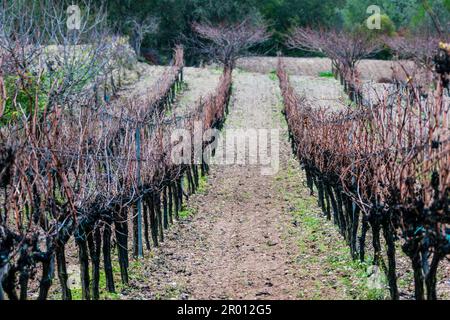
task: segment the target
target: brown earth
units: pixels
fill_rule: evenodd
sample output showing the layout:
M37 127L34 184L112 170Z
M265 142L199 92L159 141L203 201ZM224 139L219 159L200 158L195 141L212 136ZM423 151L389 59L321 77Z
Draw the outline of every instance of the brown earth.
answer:
M377 81L383 78L391 79L393 73L392 68L394 67L398 69L400 75L404 73L399 70L402 70L402 66L408 70L412 70L413 64L407 61L364 60L363 60L359 63L358 70L363 81ZM288 72L292 74L304 76L312 76L316 77L323 72L330 72L332 68L331 60L327 58L293 58L288 57L283 58ZM237 64L237 67L245 71L263 73L267 74L276 70L278 58L274 57L250 57L240 59Z

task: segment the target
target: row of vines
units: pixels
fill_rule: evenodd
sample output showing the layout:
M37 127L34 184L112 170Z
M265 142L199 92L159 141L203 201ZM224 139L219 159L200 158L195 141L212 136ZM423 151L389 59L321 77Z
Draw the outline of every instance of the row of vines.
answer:
M236 59L245 54L250 47L267 39L266 29L251 25L250 21L228 26L196 25L192 29L199 34L189 43L190 49L224 65L223 73L215 90L185 111L175 109L177 96L183 89L184 48L177 46L170 66L149 88L140 88L145 81L134 82L135 90L128 91L122 85L130 84L128 74L140 69L137 57L123 37L114 34L107 26L107 11L92 9L87 2L83 5L78 28L68 28L66 9L70 2L39 1L28 7L24 2L14 1L0 6L0 299L23 300L35 296L39 299L56 298L59 291L63 300L70 300L75 297L68 282L70 269L79 264L82 299L99 299L103 291L116 292L118 285L115 281L115 270L120 269L121 282L126 286L130 279L129 267L131 257L138 258L164 241L165 231L178 219L187 198L198 189L201 177L209 172L208 159L213 156L215 137L196 143L197 137L210 129L221 129L226 116L232 89L232 72ZM57 281L59 288L51 287Z
M436 70L448 70L436 74L436 87L427 95L423 95L420 88L412 81L388 91L375 103L366 103L354 77L348 77L349 71L354 70L355 65L347 69L341 63L337 70L354 105L343 110L333 111L315 106L304 97L298 96L290 82L281 58L277 67L293 149L306 173L307 184L312 193L317 190L319 204L327 218L333 220L348 243L353 257L365 263L368 253L373 254L371 261L385 271L392 299L400 299L397 275L397 242L401 242L402 251L409 257L414 276L415 299L437 299L436 283L438 267L441 261L448 258L450 253L450 117L445 80L449 70L437 65ZM298 39L303 43L312 44L306 37L311 35L311 30L302 31Z
M9 299L28 299L31 282L39 285L39 299L46 299L56 274L58 278L63 299L71 300L72 296L68 281L66 250L76 246L81 273L82 299L98 299L100 295L100 275L102 266L106 281L106 288L110 293L116 290L113 272L114 246L116 248L122 283L127 284L130 252L136 257L143 255L144 248L149 250L164 240L164 232L177 217L183 206L183 199L198 188L200 175L206 174L208 169L204 160L199 165L175 164L170 157L180 141L172 142L170 134L177 128L190 129L193 135L194 121L200 121L206 129L220 127L224 119L231 92L231 70L225 69L216 91L201 102L190 114L179 117L165 115L171 107L183 81L183 49L179 47L175 50L174 63L145 95L99 102L95 93L70 110L55 108L35 117L29 117L21 124L2 129L0 168L1 207L0 212L0 235L2 239L0 250L0 299L4 291ZM209 144L204 143L202 152Z

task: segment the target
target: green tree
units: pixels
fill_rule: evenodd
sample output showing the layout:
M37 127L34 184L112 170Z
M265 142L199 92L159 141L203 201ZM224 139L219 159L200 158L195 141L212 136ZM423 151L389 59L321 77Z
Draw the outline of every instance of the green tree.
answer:
M395 25L397 29L404 29L412 31L422 31L435 29L431 18L427 11L426 5L435 13L441 24L448 26L448 21L450 21L450 0L347 0L345 6L340 12L343 21L346 28L350 29L354 28L367 19L368 15L365 10L371 5L377 5L381 8L381 12L389 17Z
M263 16L269 23L272 27L273 35L272 41L266 44L272 47L272 53L275 53L275 51L285 49L284 43L286 36L294 26L308 26L313 27L324 26L331 27L339 25L339 17L336 8L340 8L345 4L345 0L267 0L261 2L259 8ZM285 53L290 52L285 50Z

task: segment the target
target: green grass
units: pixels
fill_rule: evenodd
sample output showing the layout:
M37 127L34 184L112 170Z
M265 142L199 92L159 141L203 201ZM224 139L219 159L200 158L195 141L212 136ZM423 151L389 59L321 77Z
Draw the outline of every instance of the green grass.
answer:
M282 131L282 135L286 140L289 137L288 126L285 115L283 113L285 108L284 105L283 96L282 98L281 92L277 91L276 95L277 95L277 100L276 110L278 111L273 113L274 120L278 121L281 127L281 128L286 129ZM275 81L278 81L278 77L277 80Z
M197 212L198 211L194 208L188 206L190 205L183 205L183 207L179 214L180 219L186 219L194 216ZM208 177L199 175L199 185L196 191L196 194L204 194L207 192L208 184ZM182 181L183 185L183 189L186 190L188 189L188 180L186 176Z
M215 67L210 69L213 74L221 74L219 75L223 74L223 67Z
M126 287L121 283L120 274L120 269L118 259L113 259L112 263L115 287L116 291L115 293L111 293L106 290L106 276L104 271L102 268L100 271L99 287L100 293L100 300L120 300L121 298L120 292ZM77 287L75 288L71 288L72 300L82 300L82 289ZM135 265L135 261L130 261L130 267L129 271L130 275L130 279L134 276L133 268ZM57 298L61 299L61 295ZM90 273L92 270L90 267Z
M207 177L202 177L199 171L199 185L196 191L197 194L201 194L206 192L208 182ZM187 175L185 175L182 181L182 186L183 190L189 190L189 181L187 177Z
M165 116L168 116L166 117L173 115L173 110L175 106L176 108L177 99L180 97L177 97L185 92L188 87L187 83L183 81L179 87L177 85L175 88L175 96L176 96L175 100L175 104L169 109L169 108L165 110Z
M207 190L208 184L208 177L206 176L201 176L200 174L199 181L199 186L197 190L197 193L200 194L205 194Z
M277 71L276 70L272 70L269 74L269 78L273 81L278 81Z
M113 248L112 257L112 269L115 287L116 292L112 293L108 292L106 288L106 276L102 266L101 266L99 284L100 296L100 300L121 300L121 293L125 290L133 290L131 286L122 284L120 273L120 268L117 256L114 252ZM150 259L154 256L151 253L143 259L130 259L128 271L130 284L132 281L145 282L144 268L145 264L145 259ZM82 291L81 287L71 287L72 300L82 300ZM62 295L58 292L54 292L50 297L51 299L60 300ZM90 276L92 276L92 268L90 268Z
M41 115L49 100L47 92L50 90L50 79L47 75L43 75L39 78L27 72L26 75L22 78L18 76L5 76L4 79L5 90L8 95L6 96L4 101L0 101L0 103L5 104L2 117L0 119L0 127L9 123L17 121L23 116L23 112L27 116L33 114L37 108L38 115ZM24 86L23 83L27 83Z
M293 215L302 229L302 236L298 241L302 254L308 254L308 259L307 264L316 263L323 268L337 275L337 284L342 293L354 299L374 300L378 300L387 298L387 292L383 289L370 288L368 285L368 279L369 275L367 272L368 265L352 259L350 252L344 240L338 239L334 239L330 242L325 220L318 211L314 210L316 199L311 197L297 200L296 209L293 213ZM314 254L311 254L311 244L315 244ZM322 287L316 289L320 291Z
M325 71L327 72L321 72L319 73L319 77L324 78L334 78L334 74L330 71Z
M179 214L180 219L187 219L194 216L196 214L196 210L195 209L184 206L183 207Z
M176 95L183 93L188 87L188 84L184 81L182 81L179 87L177 86L175 87L175 91Z
M308 282L308 287L302 288L298 294L298 298L317 299L354 299L375 300L386 299L390 296L388 290L375 288L370 285L370 272L371 262L362 263L352 258L350 251L345 241L337 232L334 225L324 217L317 205L317 198L309 195L309 191L302 189L301 185L304 178L295 160L291 159L289 165L275 178L277 182L279 191L290 205L290 212L294 226L288 228L286 237L295 237L298 248L298 256L294 256L300 274L305 278L311 278L311 282ZM387 288L385 279L381 278L381 284ZM310 276L321 277L313 280Z

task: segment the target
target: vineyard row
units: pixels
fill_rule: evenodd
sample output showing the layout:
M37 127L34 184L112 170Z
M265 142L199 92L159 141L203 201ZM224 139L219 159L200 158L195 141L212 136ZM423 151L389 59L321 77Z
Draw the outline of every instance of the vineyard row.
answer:
M308 185L312 194L317 190L319 204L326 218L333 220L348 243L353 257L367 262L367 239L371 239L372 262L385 271L392 299L399 299L400 295L397 280L397 241L401 240L403 252L409 257L414 275L416 299L437 299L436 276L439 263L450 254L450 150L449 107L444 100L444 87L441 80L434 92L424 99L412 84L407 95L404 90L396 90L396 99L380 99L380 103L369 105L360 103L344 110L333 111L315 106L304 97L298 96L290 82L281 58L278 67L278 73L293 150L305 171ZM346 91L354 95L355 90ZM354 97L354 101L363 101Z
M106 280L106 290L116 292L113 270L114 246L116 250L122 283L128 284L130 251L134 257L142 256L144 249L148 250L164 241L164 232L179 216L185 198L198 189L200 176L208 173L208 166L204 160L201 165L176 165L171 159L172 152L181 141L172 142L170 134L177 128L190 129L193 135L194 122L202 122L205 129L220 128L225 119L231 93L232 71L226 67L215 91L200 102L188 116L171 118L167 114L174 102L183 80L183 50L177 47L173 64L149 91L147 95L114 100L99 105L96 91L89 94L80 102L70 108L57 107L46 111L41 116L24 119L21 125L8 127L3 132L6 139L1 143L0 172L1 205L0 214L0 235L3 240L0 250L0 300L4 291L10 300L26 299L36 283L39 289L38 299L47 299L56 273L63 299L72 300L72 293L68 283L67 250L72 250L74 242L77 251L83 299L99 299L101 266ZM203 143L203 149L208 148L208 143Z

